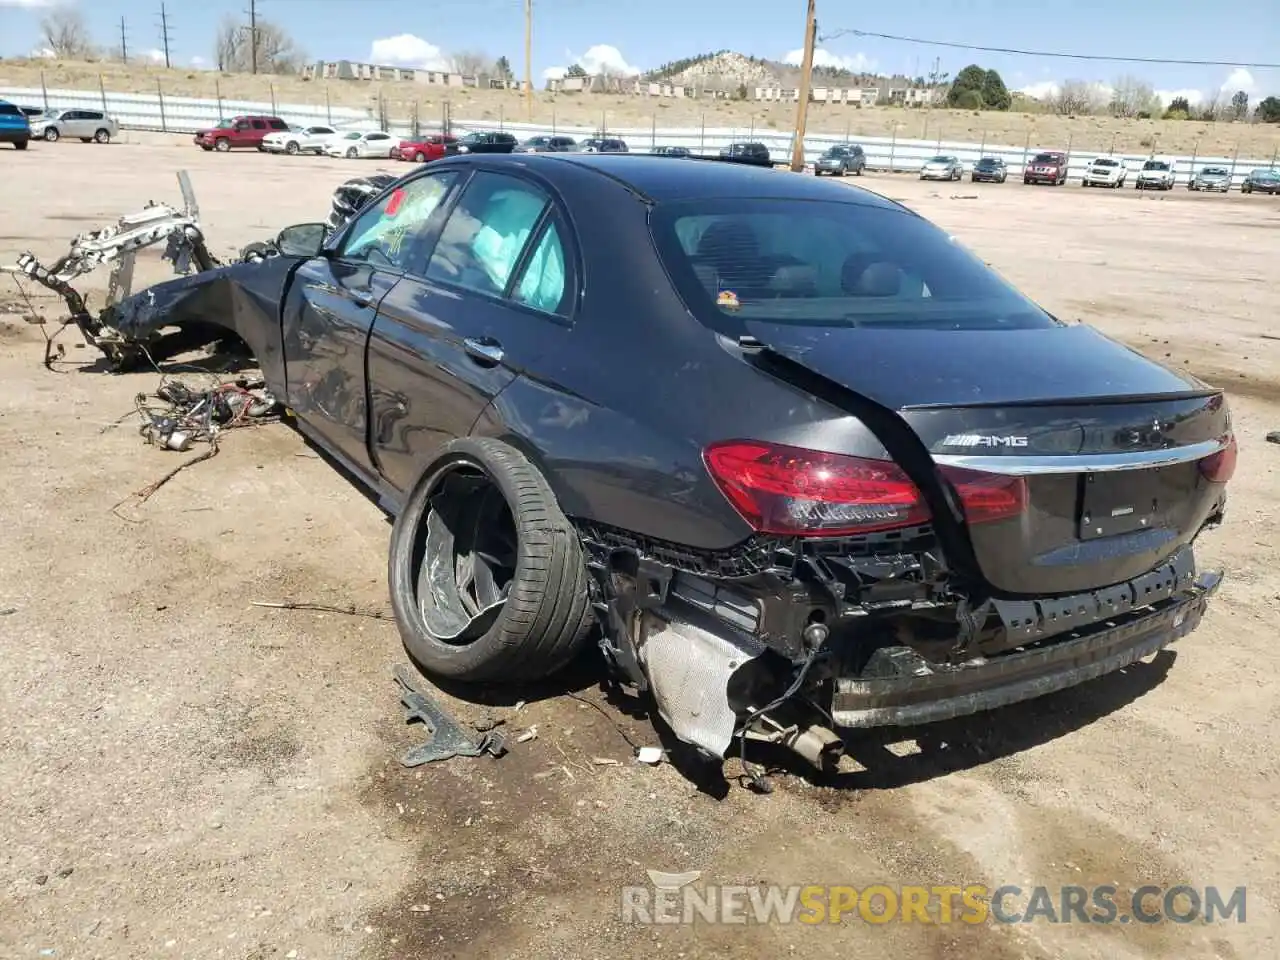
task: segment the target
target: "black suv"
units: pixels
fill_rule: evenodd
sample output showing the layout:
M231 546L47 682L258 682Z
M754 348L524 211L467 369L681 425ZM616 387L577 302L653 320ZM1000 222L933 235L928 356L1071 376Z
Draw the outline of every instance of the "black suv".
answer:
M764 143L754 142L733 142L722 148L719 153L719 158L726 161L745 164L772 167L773 163L768 147Z
M626 153L630 151L624 140L613 138L603 138L593 137L584 141L581 145L584 152L614 153Z
M666 145L654 147L651 153L653 155L690 158L692 155L690 148L683 146L671 146Z
M461 153L512 153L518 145L518 139L512 134L500 132L473 132L459 138L456 143L457 151Z
M575 139L567 136L534 136L526 140L515 148L515 152L529 153L534 152L575 152L580 150Z
M835 145L826 150L814 163L814 172L818 177L825 174L843 176L848 174L861 175L866 167L866 159L862 147L854 145Z

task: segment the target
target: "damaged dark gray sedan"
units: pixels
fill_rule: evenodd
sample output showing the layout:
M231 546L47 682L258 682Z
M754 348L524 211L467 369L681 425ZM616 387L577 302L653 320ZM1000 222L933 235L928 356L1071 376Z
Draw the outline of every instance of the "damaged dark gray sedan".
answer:
M838 729L927 722L1031 698L1120 669L1196 629L1221 575L1196 569L1195 539L1222 518L1237 449L1223 392L1151 361L1086 326L1057 321L924 218L869 191L709 159L681 165L645 156L528 155L446 158L395 182L334 233L318 223L283 230L268 257L206 270L147 291L149 309L109 318L95 335L145 345L171 327L242 338L303 432L375 492L395 519L388 570L394 610L407 650L428 674L468 681L521 681L549 675L596 641L618 677L652 696L677 737L716 757L747 738L783 743L822 767L841 753Z

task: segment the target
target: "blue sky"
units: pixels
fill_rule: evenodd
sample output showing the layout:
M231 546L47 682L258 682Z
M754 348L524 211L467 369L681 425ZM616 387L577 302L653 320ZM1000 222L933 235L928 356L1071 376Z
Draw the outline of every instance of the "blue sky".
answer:
M818 0L819 34L847 28L992 46L1187 59L1269 62L1280 60L1280 21L1275 0L1237 0L1229 6L1197 0L1083 0L1057 9L1017 0L921 0L897 6ZM804 0L648 0L622 4L603 0L534 0L534 74L538 79L573 62L635 70L706 50L723 49L780 59L798 50L803 36ZM467 49L509 58L518 75L523 72L523 0L259 0L260 16L283 24L312 59L355 59L430 65L446 62L451 52ZM1010 87L1039 91L1065 77L1107 83L1125 72L1139 76L1165 95L1188 94L1193 100L1223 88L1246 89L1253 99L1280 91L1280 71L1168 65L1133 65L986 54L845 35L822 43L818 60L890 72L926 74L936 56L952 75L970 61L999 69ZM207 65L219 18L246 9L249 0L165 0L171 23L171 48L176 65ZM78 0L98 43L118 44L120 16L125 17L130 47L140 54L159 47L159 0ZM39 21L50 0L0 0L0 55L23 55L40 47Z

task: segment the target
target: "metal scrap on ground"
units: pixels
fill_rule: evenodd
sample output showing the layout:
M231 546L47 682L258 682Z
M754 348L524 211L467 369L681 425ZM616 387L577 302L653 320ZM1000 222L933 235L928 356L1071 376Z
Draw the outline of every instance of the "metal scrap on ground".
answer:
M402 756L401 763L408 768L431 762L456 757L478 757L486 753L498 758L507 752L503 736L492 730L483 733L478 740L468 735L448 713L419 688L405 666L401 664L394 667L394 676L401 689L401 701L406 709L406 723L420 721L427 733L427 742L411 749Z

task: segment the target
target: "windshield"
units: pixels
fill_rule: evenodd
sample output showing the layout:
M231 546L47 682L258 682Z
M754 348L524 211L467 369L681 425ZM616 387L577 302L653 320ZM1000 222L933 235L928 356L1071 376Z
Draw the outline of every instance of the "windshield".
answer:
M1143 168L1145 170L1160 171L1169 170L1169 164L1165 162L1153 161L1148 161Z
M932 158L927 162L931 164L945 164L953 162L954 158L946 156L937 156Z
M346 134L343 138L345 140L356 140L360 139L363 135L358 132L351 132Z
M979 160L977 166L987 168L997 166L1000 164L1000 160L996 158L983 158Z
M234 123L234 119L224 119L215 125L215 129L228 129L232 127Z
M1114 167L1118 166L1118 162L1113 159L1105 158L1099 158L1094 161L1094 166L1105 167Z
M527 146L538 146L547 145L549 142L549 138L545 137L533 137L528 139L523 143Z
M1055 321L937 227L909 211L845 202L725 199L684 201L656 205L651 223L656 246L682 298L694 316L709 327L734 335L742 334L747 321L810 327L895 326L947 329L1010 329L1055 326Z
M1033 163L1053 163L1058 162L1059 158L1058 156L1052 153L1039 153L1032 160Z
M1280 177L1280 172L1267 169L1260 169L1252 172L1251 177L1254 179L1272 179Z
M1209 176L1224 176L1228 174L1228 169L1216 167L1207 167L1202 170L1202 175Z
M64 110L58 109L51 109L44 112L38 119L56 119L61 116Z
M847 155L848 151L846 147L832 147L826 150L823 155L825 157L838 157Z

